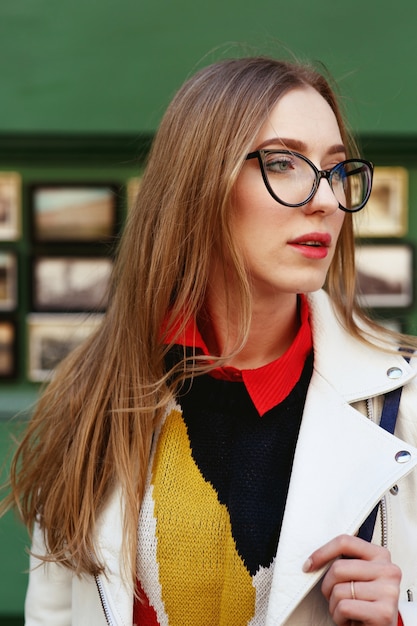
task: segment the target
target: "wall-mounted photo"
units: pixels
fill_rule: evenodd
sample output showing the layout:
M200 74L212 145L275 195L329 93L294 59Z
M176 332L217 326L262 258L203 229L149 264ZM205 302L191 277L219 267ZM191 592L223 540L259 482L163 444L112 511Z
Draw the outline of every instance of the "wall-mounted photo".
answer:
M0 241L12 241L16 240L20 237L21 227L21 176L16 172L0 172Z
M357 246L356 251L357 275L361 304L371 308L400 308L412 306L413 301L413 250L411 246L406 244L382 244L368 245L362 244Z
M128 211L134 206L141 182L141 177L131 177L127 182L127 205Z
M32 235L35 240L41 242L95 242L106 241L116 233L117 188L112 185L66 185L40 185L32 187L31 191L32 227Z
M408 226L408 170L403 167L375 167L371 196L365 208L354 216L355 235L359 237L401 237L407 234Z
M0 311L10 311L15 309L17 305L17 257L13 252L0 251Z
M16 328L14 322L7 320L0 320L0 378L11 378L15 376L16 370Z
M57 365L74 349L79 345L96 329L103 319L103 315L97 314L87 316L74 314L52 314L34 313L28 315L27 323L28 329L28 379L34 382L41 382L50 380Z
M404 332L403 324L402 323L400 319L392 318L385 318L387 319L382 318L378 318L378 323L385 328L394 332L400 333Z
M51 257L43 256L32 259L32 308L36 311L104 311L107 304L107 293L110 275L112 270L112 260L107 257Z

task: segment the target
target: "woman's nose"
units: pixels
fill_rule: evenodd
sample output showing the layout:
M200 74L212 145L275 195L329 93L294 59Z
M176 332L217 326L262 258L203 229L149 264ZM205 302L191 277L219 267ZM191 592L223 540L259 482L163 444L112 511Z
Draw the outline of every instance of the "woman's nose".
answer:
M333 213L339 208L339 204L331 188L328 180L323 177L320 181L313 197L304 207L308 213L317 211L329 213Z

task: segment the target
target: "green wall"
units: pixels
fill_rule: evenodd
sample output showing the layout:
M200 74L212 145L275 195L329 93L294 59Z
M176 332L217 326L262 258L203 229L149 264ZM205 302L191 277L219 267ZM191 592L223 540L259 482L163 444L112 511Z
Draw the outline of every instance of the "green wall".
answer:
M0 0L0 171L15 170L22 175L23 237L9 246L21 256L19 306L16 316L19 334L19 371L15 381L0 381L0 461L5 461L10 445L10 433L18 434L22 421L8 421L16 412L28 412L38 393L38 385L27 381L25 362L27 340L25 318L29 308L29 269L27 262L30 233L28 186L39 181L110 180L119 185L122 211L126 209L126 182L139 171L151 137L170 98L186 77L202 65L229 55L259 53L306 58L323 62L338 82L353 129L359 134L365 155L379 165L404 165L409 170L409 231L404 241L417 244L417 87L415 82L417 3L413 0L352 0L348 3L339 1L283 0L212 0L208 2L180 0ZM11 514L0 520L0 626L20 623L26 582L26 533ZM417 333L416 306L395 314L407 330Z
M7 473L11 453L14 447L13 438L18 438L30 412L39 395L40 385L29 380L27 369L28 337L27 314L31 311L30 294L32 246L30 223L30 186L46 182L62 184L75 182L82 183L114 184L117 188L118 221L123 221L127 208L127 185L142 169L141 156L148 149L149 141L147 137L129 136L47 136L0 137L0 172L11 170L19 172L22 180L22 235L14 242L0 242L0 250L14 251L18 257L19 290L18 309L10 314L0 313L0 320L12 316L18 328L17 375L11 380L0 380L0 466L3 481ZM27 576L27 533L13 513L8 513L0 522L0 626L15 626L21 619ZM69 252L77 254L77 248L72 243ZM68 250L64 245L62 253L65 257Z
M335 0L292 0L288 3L281 0L213 0L206 2L195 0L39 0L3 0L0 4L0 131L51 131L122 132L153 131L173 92L186 77L200 65L236 51L235 43L241 44L244 51L265 51L280 55L293 53L321 61L331 70L348 99L355 129L374 133L417 133L415 77L417 5L414 0L352 0L348 3Z
M27 548L29 543L26 531L17 521L16 516L10 512L0 520L0 626L11 626L19 623L12 620L13 617L17 618L22 612L27 577L26 572L28 568ZM0 420L0 455L2 470L6 469L2 463L9 458L13 447L11 439L21 433L22 423L17 421L12 424ZM5 475L5 470L0 475L4 481Z

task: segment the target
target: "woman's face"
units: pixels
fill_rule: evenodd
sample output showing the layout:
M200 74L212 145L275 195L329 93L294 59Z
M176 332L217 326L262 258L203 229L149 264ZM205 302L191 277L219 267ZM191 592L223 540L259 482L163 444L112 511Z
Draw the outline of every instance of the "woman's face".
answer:
M232 226L236 242L243 255L256 298L315 291L323 286L344 219L344 212L340 209L327 180L322 179L315 195L309 203L300 207L288 207L277 202L268 192L263 181L257 158L246 161L234 188ZM309 158L319 170L327 170L346 158L340 132L336 118L330 106L315 89L308 87L294 89L282 97L275 106L252 146L251 150L266 149L286 149L293 150Z

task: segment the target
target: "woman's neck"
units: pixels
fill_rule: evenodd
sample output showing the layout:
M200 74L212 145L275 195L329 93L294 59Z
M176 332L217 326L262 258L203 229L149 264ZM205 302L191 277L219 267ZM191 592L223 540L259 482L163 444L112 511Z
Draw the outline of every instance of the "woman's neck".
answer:
M291 345L296 335L300 325L296 294L281 294L266 302L254 302L252 318L248 338L242 349L227 361L227 365L242 369L254 369L273 361L282 355ZM207 299L205 320L199 320L199 327L210 353L220 356L224 356L235 351L241 336L238 321L232 314L229 306L229 316L227 316L227 305L217 292L214 296Z

